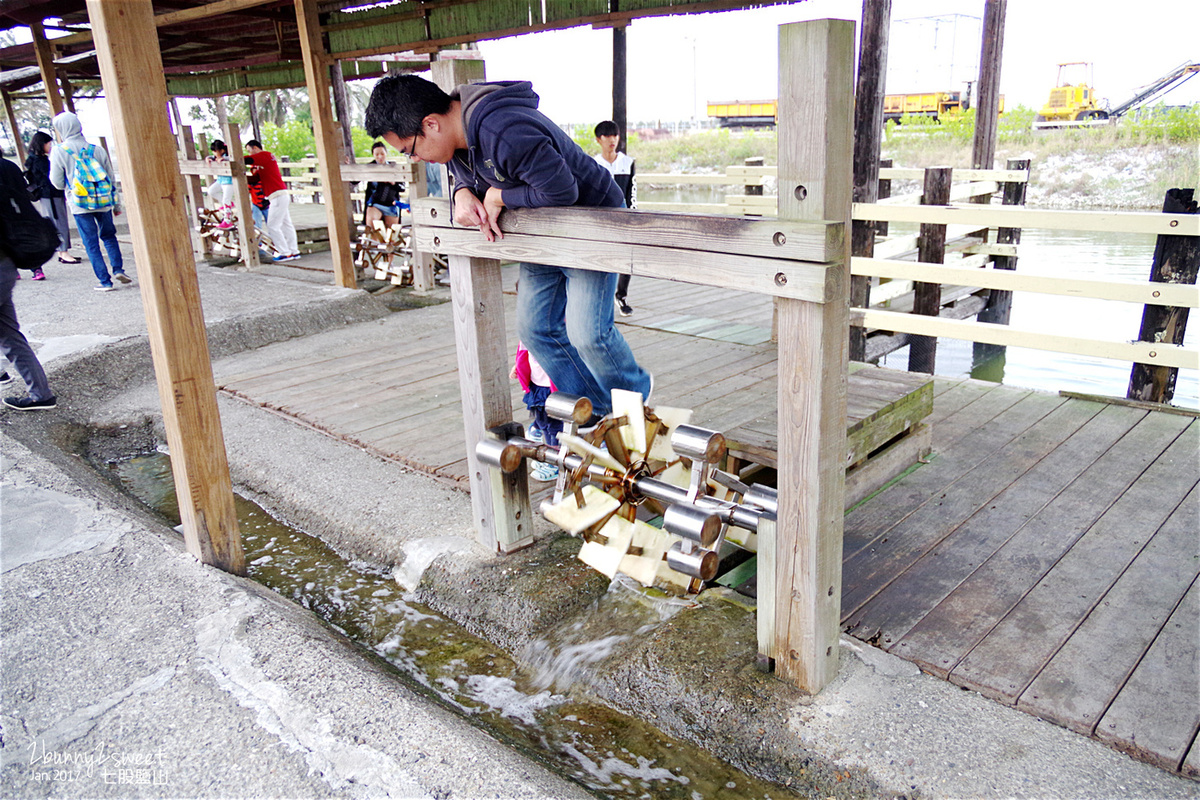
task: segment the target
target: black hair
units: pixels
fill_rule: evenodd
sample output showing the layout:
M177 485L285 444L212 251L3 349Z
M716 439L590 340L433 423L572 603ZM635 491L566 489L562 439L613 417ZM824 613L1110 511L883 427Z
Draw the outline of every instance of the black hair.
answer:
M224 141L219 139L214 139L210 145L210 152L221 152L228 153L228 149Z
M41 155L44 153L44 147L47 142L53 142L53 138L48 134L38 129L33 135L30 142L29 149L32 152Z
M620 129L614 121L610 120L605 120L596 125L594 132L595 137L620 135Z
M382 141L376 140L372 145L371 150L372 152L376 149L382 148L386 150L386 144Z
M452 105L452 98L432 82L413 75L392 75L380 79L373 90L365 115L364 126L370 136L378 138L387 133L392 133L401 138L415 137L421 134L423 120L430 114L446 114Z
M256 139L252 139L246 142L246 148L254 147L262 149L262 145L260 141Z

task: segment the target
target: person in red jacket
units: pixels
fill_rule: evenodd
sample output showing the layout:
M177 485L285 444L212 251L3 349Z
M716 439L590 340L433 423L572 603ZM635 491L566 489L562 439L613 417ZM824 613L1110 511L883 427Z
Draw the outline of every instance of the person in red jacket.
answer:
M260 141L253 139L246 143L247 158L252 161L254 171L261 181L263 191L269 203L270 211L267 217L267 234L282 254L274 258L275 261L292 261L300 258L295 228L290 215L290 194L283 180L279 166L272 153L263 149Z

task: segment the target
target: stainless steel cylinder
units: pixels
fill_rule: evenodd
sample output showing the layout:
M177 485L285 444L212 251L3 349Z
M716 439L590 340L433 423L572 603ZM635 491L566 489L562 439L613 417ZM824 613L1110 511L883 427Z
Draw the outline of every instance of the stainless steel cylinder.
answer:
M523 462L523 456L520 447L507 442L493 439L483 439L476 444L475 452L480 461L489 466L497 468L506 473L511 473L518 469Z
M670 443L676 453L690 458L704 461L713 464L720 462L726 453L726 443L723 434L696 426L686 425L679 425L671 435Z
M711 547L719 538L722 526L721 519L713 512L701 509L691 504L678 503L667 507L663 517L663 531L697 543L704 547Z
M684 552L682 542L675 542L666 554L668 566L680 573L709 582L716 576L719 565L719 558L717 553L711 550L701 549L695 549L691 552Z
M742 498L742 504L763 509L773 515L778 515L778 490L758 484L752 484Z
M567 394L562 392L551 393L546 399L545 404L546 413L551 417L566 422L573 422L578 425L586 423L593 416L593 405L589 398Z

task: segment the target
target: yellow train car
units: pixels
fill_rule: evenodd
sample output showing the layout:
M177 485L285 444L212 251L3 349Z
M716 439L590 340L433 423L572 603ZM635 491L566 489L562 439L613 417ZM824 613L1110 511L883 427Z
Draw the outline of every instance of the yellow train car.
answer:
M746 101L736 100L734 101L711 101L707 103L707 112L709 117L718 119L722 127L752 127L775 126L777 117L777 100Z
M969 109L971 104L970 92L946 91L944 92L895 94L884 95L884 121L894 121L899 123L902 116L927 116L936 120L961 113ZM999 113L1004 113L1004 95L999 97Z

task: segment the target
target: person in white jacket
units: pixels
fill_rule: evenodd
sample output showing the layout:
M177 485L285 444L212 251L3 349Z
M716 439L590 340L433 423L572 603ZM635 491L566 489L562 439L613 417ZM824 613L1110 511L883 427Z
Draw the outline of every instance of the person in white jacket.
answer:
M595 127L594 134L600 146L600 153L594 156L595 160L609 171L624 197L626 207L632 209L636 208L635 162L628 154L616 151L621 133L616 123L606 119ZM617 307L621 316L630 316L633 311L626 300L630 279L630 274L622 274L619 278L615 296Z
M130 283L131 279L126 274L113 220L114 212L118 213L112 168L108 153L98 145L93 146L84 138L80 121L74 113L64 111L54 117L52 124L58 142L50 153L50 178L52 185L61 190L74 186L76 157L93 147L92 155L108 176L108 180L114 185L114 190L110 198L98 208L85 208L80 205L80 200L73 191L67 191L66 195L88 258L99 283L95 290L105 292L114 291L113 278L122 283ZM111 277L101 247L101 241L112 265Z

